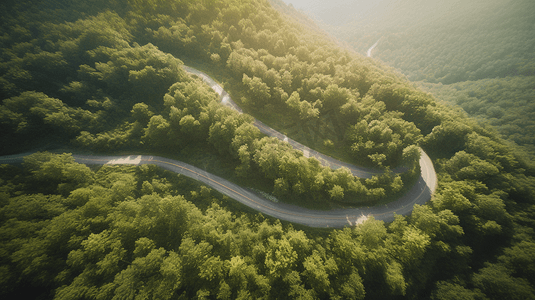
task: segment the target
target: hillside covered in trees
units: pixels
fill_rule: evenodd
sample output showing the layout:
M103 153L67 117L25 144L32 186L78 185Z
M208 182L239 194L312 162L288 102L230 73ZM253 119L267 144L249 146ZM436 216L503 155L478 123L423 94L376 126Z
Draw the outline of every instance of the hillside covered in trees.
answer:
M534 18L535 6L533 0L507 1L502 0L484 1L478 0L464 1L450 0L437 2L413 0L400 2L386 0L381 3L382 9L374 9L365 16L338 27L324 26L334 35L347 42L359 53L363 53L379 39L372 56L400 70L412 81L417 81L419 86L433 93L438 99L461 107L470 115L494 127L507 139L523 147L533 155L535 155L534 128L535 54Z
M22 165L2 165L0 175L0 277L2 298L85 299L259 299L297 298L302 299L420 299L529 299L535 297L534 221L535 169L500 138L464 114L443 105L385 65L339 47L324 34L312 31L313 25L302 25L264 0L148 1L27 1L8 1L0 4L2 34L0 38L0 122L2 155L60 146L79 151L152 153L184 160L247 186L258 188L293 203L305 205L371 205L396 196L418 176L418 145L432 157L440 179L438 189L430 202L388 224L371 218L361 225L340 230L318 230L296 227L263 217L192 181L153 167L89 167L75 163L69 154L39 153L26 157ZM253 124L251 115L310 147L350 162L384 170L383 175L364 180L353 177L347 170L326 168L279 140L263 137ZM238 113L218 103L218 97L206 84L183 71L183 63L202 69L220 82L247 114ZM407 171L398 175L390 170L403 166Z

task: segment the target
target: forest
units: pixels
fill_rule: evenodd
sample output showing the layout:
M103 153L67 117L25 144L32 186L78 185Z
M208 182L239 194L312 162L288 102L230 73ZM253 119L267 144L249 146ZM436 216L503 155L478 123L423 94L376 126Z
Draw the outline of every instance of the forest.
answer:
M471 116L496 128L504 138L519 145L534 158L535 152L533 124L535 79L535 39L533 35L535 7L533 1L526 0L516 1L493 0L489 1L474 0L461 2L454 0L442 1L438 3L414 0L401 2L385 0L381 5L388 8L340 26L323 26L327 31L343 40L360 53L365 53L368 48L379 40L372 56L398 69L412 81L425 90L432 93L438 100L461 107Z
M157 0L69 1L43 0L38 2L22 0L1 2L0 70L0 151L2 155L33 151L20 165L0 165L0 294L2 298L75 299L437 299L534 299L535 257L535 166L518 148L504 140L492 128L439 101L383 62L367 58L339 45L303 17L280 1L250 0ZM339 229L314 229L275 220L242 206L195 181L151 166L88 166L76 163L70 153L147 153L183 160L247 187L256 188L290 203L323 209L383 203L403 192L419 175L419 146L431 156L439 177L438 189L428 204L414 207L413 213L388 223L370 218L361 225ZM356 178L346 169L331 170L276 139L266 137L252 124L253 116L307 146L350 163L382 170L382 175L367 179ZM183 64L201 69L220 82L246 113L238 113L220 104L216 93L182 68ZM391 172L398 167L406 168L404 173Z

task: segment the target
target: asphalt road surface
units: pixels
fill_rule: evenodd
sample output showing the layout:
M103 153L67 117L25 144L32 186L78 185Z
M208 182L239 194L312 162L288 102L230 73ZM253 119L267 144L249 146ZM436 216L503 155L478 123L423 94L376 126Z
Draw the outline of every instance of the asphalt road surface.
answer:
M375 219L387 222L394 220L394 214L407 215L411 213L415 204L424 204L430 199L436 188L437 178L432 162L426 153L421 151L420 165L421 169L421 175L417 183L402 197L386 205L348 209L341 209L326 211L312 210L292 205L271 201L220 177L214 175L191 165L178 161L156 156L135 155L131 156L99 156L73 155L76 162L90 165L123 164L135 165L148 164L153 164L168 170L200 181L227 196L258 211L276 218L313 227L337 227L352 226L362 222L372 215ZM343 166L349 168L357 176L367 178L378 173L371 170L363 169L341 162L319 153L288 138L258 121L254 123L264 133L289 142L296 148L303 151L305 155L317 157L324 164L335 168ZM190 67L185 67L186 71L193 73L200 77L212 87L221 97L225 104L241 111L224 90L218 84L205 74ZM31 153L20 154L0 157L0 163L19 163L23 161L23 157Z
M430 199L436 188L437 178L432 162L426 153L421 149L420 165L421 169L421 175L416 184L402 197L386 205L363 208L335 210L327 212L310 210L286 204L275 204L267 200L255 199L254 204L244 204L254 207L260 203L265 203L264 208L276 206L277 210L269 212L257 207L258 210L278 218L314 227L341 227L345 225L354 225L363 221L369 216L388 222L394 220L394 214L406 215L411 213L415 204L424 204ZM336 169L342 167L348 168L355 177L368 178L381 173L381 171L359 167L337 160L313 150L289 138L283 134L267 126L258 120L253 123L263 133L287 142L296 149L301 150L306 157L316 157L323 165ZM220 95L221 102L243 114L243 112L218 83L206 74L194 68L183 66L186 71L199 77ZM378 44L379 40L370 48L369 53Z
M424 204L429 200L436 187L436 177L432 163L428 156L423 151L420 163L422 170L422 175L418 181L406 195L387 205L350 209L342 209L327 211L312 210L283 203L271 201L249 190L243 188L236 184L191 165L178 161L166 158L155 156L136 155L132 156L91 156L73 155L76 162L86 164L110 165L117 164L128 164L132 165L153 164L168 170L200 181L225 195L261 212L279 219L314 227L342 227L364 221L367 217L372 216L376 219L388 222L394 220L394 213L402 215L411 214L414 204Z
M254 124L262 133L271 137L275 137L289 143L294 148L303 152L305 157L314 157L319 160L322 165L331 167L333 169L344 167L350 170L353 175L360 178L370 178L375 175L381 174L383 171L360 167L359 167L340 161L316 151L289 138L283 134L267 126L260 121L255 119ZM241 113L244 113L239 106L235 103L224 89L216 82L206 74L191 67L184 66L186 72L196 75L211 87L214 91L220 95L220 99L223 104ZM398 170L392 170L395 172Z
M432 163L428 156L422 152L420 163L422 170L422 175L419 180L406 195L387 205L349 209L342 209L327 211L312 210L288 204L273 202L253 192L243 188L238 185L193 166L176 160L155 156L136 155L128 156L107 156L73 155L76 162L91 165L132 165L153 164L173 172L198 180L229 197L260 212L279 219L314 227L341 227L354 225L365 221L368 217L372 216L376 219L388 222L394 220L394 213L402 215L410 214L414 204L423 204L429 200L436 187L436 177ZM21 163L24 156L32 153L26 153L17 155L0 157L0 163Z

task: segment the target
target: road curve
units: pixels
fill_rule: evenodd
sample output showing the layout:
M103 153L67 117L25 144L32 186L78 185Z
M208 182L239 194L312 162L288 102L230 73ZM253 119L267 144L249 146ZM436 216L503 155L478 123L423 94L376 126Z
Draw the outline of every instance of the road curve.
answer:
M352 209L341 209L326 211L312 210L288 204L273 202L236 184L186 163L162 157L141 155L121 156L106 156L72 155L76 162L89 165L132 165L153 164L168 170L200 181L227 196L262 213L284 220L312 227L329 227L338 228L350 225L355 225L362 222L371 216L378 220L382 220L388 222L394 220L394 214L406 215L411 213L414 204L423 204L429 200L436 187L436 178L433 166L428 156L423 151L420 163L422 170L422 175L416 184L406 195L387 205ZM23 157L32 153L0 157L0 163L19 163L23 161Z
M278 211L267 214L286 220L314 227L341 227L345 225L353 225L363 221L369 216L374 216L377 220L392 221L395 214L406 215L412 212L414 204L423 204L430 200L436 188L437 182L436 174L431 160L425 152L421 150L420 166L421 170L421 175L417 182L405 195L386 205L366 208L334 210L329 212L309 210L285 204L277 204ZM301 150L306 157L316 157L322 165L336 169L344 166L349 169L353 175L362 178L369 178L382 172L380 171L359 167L337 160L313 150L295 141L267 126L258 120L255 120L254 125L263 133L287 142L296 149ZM196 75L211 87L220 97L222 103L242 113L241 109L221 86L208 75L192 67L183 66L186 72ZM381 39L380 39L367 51L369 56ZM284 210L290 215L278 215ZM304 214L301 218L299 212Z
M406 215L412 212L414 204L424 204L429 200L436 187L436 177L432 163L429 157L422 151L420 162L422 174L418 181L409 192L402 197L386 205L362 208L346 209L340 209L328 211L313 210L278 202L273 202L236 184L191 165L178 161L162 157L141 155L131 156L93 156L73 155L76 162L86 164L110 165L117 164L128 164L132 165L153 164L173 172L198 180L229 197L260 212L279 219L314 227L333 227L338 228L364 221L367 217L372 216L376 219L388 222L394 220L394 214Z
M383 171L360 167L340 161L316 151L302 144L271 128L260 121L255 119L253 124L264 134L271 137L275 137L290 144L295 149L302 151L305 157L314 157L319 160L322 165L330 167L333 169L337 169L343 167L347 168L355 176L361 178L370 178L375 175L379 175ZM224 89L214 80L206 74L192 67L184 66L185 71L195 75L202 79L207 84L218 94L219 94L221 103L241 113L243 113L242 109L235 103ZM399 171L395 169L394 172Z
M220 177L214 175L191 165L178 161L156 156L135 155L127 156L101 156L73 155L76 162L91 165L102 165L125 164L130 165L153 164L168 170L200 181L225 195L261 212L276 218L313 227L332 227L337 228L355 225L364 221L369 217L388 222L394 220L394 214L407 215L411 213L415 204L424 204L430 199L436 188L437 182L437 177L431 160L425 152L421 151L420 165L421 169L421 175L417 182L405 195L386 205L347 209L339 209L327 211L312 210L283 203L273 202L269 200ZM229 105L241 112L240 108L233 102L225 91L218 84L205 74L189 67L185 67L186 71L195 70L195 74L200 77L212 87L221 97L224 104ZM323 155L295 142L294 147L302 146L301 150L307 155L314 156L318 153L321 162L335 168L347 165ZM289 142L288 138L261 123L257 120L255 124L263 132L269 135L278 137ZM23 161L23 157L32 153L20 154L0 157L0 163L19 163ZM362 176L370 176L377 173L367 173L364 169ZM360 170L352 165L346 166L353 169ZM324 162L323 157L328 158Z

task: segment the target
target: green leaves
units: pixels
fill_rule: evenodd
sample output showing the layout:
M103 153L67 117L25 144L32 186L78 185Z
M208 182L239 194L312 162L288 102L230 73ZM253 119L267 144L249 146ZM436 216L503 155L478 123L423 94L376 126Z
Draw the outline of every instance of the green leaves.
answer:
M18 133L31 133L31 131L39 131L39 127L48 126L59 133L64 131L69 135L76 133L80 130L83 122L90 122L95 118L92 114L85 110L72 108L64 104L61 100L49 97L43 93L37 92L24 92L19 96L6 99L0 107L0 122L11 125Z
M298 257L296 252L295 252L287 239L275 240L272 236L268 241L268 248L264 264L269 271L270 276L279 277L283 276L291 270L294 266Z
M51 219L65 212L65 208L62 197L59 195L52 195L34 194L32 195L24 195L13 197L1 208L1 215L4 222L11 219L22 221L37 222Z
M313 287L316 291L320 292L327 293L331 287L329 276L332 276L338 273L338 268L335 261L331 258L327 260L322 259L318 251L314 250L311 256L307 257L303 263L304 270L303 274L307 280L309 285Z
M484 182L496 175L499 174L499 169L493 164L483 160L476 156L471 154L469 154L464 151L459 151L452 158L448 163L445 168L452 174L454 179L459 180L470 179L483 181Z
M286 103L290 109L294 111L295 114L299 116L300 119L304 121L308 121L313 119L317 119L320 113L319 108L322 108L322 103L320 99L313 103L313 104L305 100L301 101L300 98L299 93L293 92L290 97L286 101Z
M270 98L271 96L270 92L270 88L262 81L262 79L255 76L251 78L244 73L242 83L249 89L248 93L250 98L255 102L250 103L253 105L264 106Z
M79 11L69 17L74 23L58 18L41 26L37 23L69 12L66 5L50 14L55 2L48 1L42 14L4 18L10 31L2 35L0 90L4 96L0 116L6 138L0 144L10 152L22 137L31 142L43 133L76 138L78 145L100 151L138 148L141 140L147 149L179 152L218 149L231 169L246 180L262 179L259 185L272 190L283 200L322 203L328 200L350 203L373 202L409 187L411 181L390 173L361 182L346 169L330 170L278 140L261 138L250 117L221 106L210 87L184 73L181 61L172 56L187 58L197 64L210 63L209 70L223 80L226 89L267 120L285 120L274 124L312 144L318 141L334 152L343 147L343 137L356 160L387 169L403 164L418 173L419 145L424 131L423 146L445 159L436 162L442 181L429 206L416 206L410 218L399 217L389 226L371 219L357 227L325 232L301 231L245 213L236 215L224 207L228 200L183 178L166 177L154 169L102 166L96 173L65 155L35 154L24 162L25 171L2 176L0 273L3 286L14 286L14 293L31 288L59 298L79 299L184 298L310 298L387 299L392 297L425 298L435 286L435 297L532 297L533 269L530 232L532 188L529 166L518 159L498 138L444 107L436 105L432 98L370 61L366 61L299 27L271 9L266 1L128 1L128 5L101 1L78 21ZM493 104L483 111L496 118L505 112ZM511 238L514 232L525 230L524 236ZM435 278L452 279L435 285ZM486 253L504 253L495 259ZM187 200L200 201L199 208ZM347 156L344 149L336 155Z
M449 239L457 239L464 233L462 227L458 225L459 221L459 217L455 215L449 210L442 210L438 212L438 214L433 213L431 209L427 206L423 206L415 205L411 219L411 223L433 239L437 237Z
M344 195L344 189L340 186L335 184L331 190L329 190L329 194L332 199L336 201L339 201L343 199Z
M65 195L74 190L80 187L86 186L92 182L93 178L92 173L88 167L84 165L76 163L70 154L54 155L44 152L39 152L24 158L24 165L25 169L31 172L34 183L37 190L47 193L52 193L59 192Z
M451 120L445 120L442 124L435 126L430 134L425 138L423 142L434 151L438 153L444 153L441 155L451 155L462 149L465 145L465 136L472 132L472 128L466 124Z
M498 299L504 297L511 299L527 299L535 297L535 292L526 280L522 278L515 278L510 275L508 269L503 266L494 264L487 263L485 267L481 269L478 273L473 276L474 285L483 291L487 295L491 295L492 299Z
M437 282L437 288L433 294L432 299L436 300L440 299L443 300L466 299L483 299L484 295L478 290L470 290L459 284L441 281Z
M407 285L404 279L402 272L402 268L400 264L395 261L387 265L385 280L389 287L392 294L397 295L405 295Z
M117 275L113 283L115 287L114 298L121 299L126 299L130 297L143 298L152 297L156 297L160 299L171 299L175 292L181 283L181 262L176 253L170 252L168 257L166 251L162 248L153 250L145 256L136 258L130 266Z
M131 112L134 119L144 125L147 124L150 119L154 114L145 103L141 102L142 103L136 103L132 108Z
M346 132L346 138L351 144L351 151L357 160L369 163L371 162L376 167L387 167L394 166L399 163L403 158L403 152L406 147L412 146L419 141L420 131L412 124L397 118L385 118L381 120L374 120L370 122L363 120L352 126ZM414 160L415 155L412 155Z
M143 142L151 147L161 148L165 147L171 143L179 143L176 140L171 142L168 135L170 129L170 125L167 120L160 115L156 115L151 117L144 134L142 138Z

